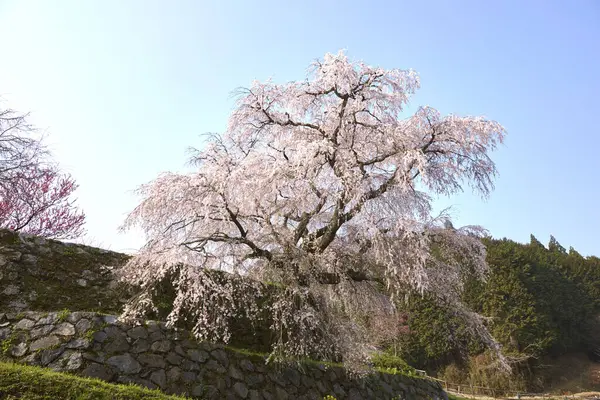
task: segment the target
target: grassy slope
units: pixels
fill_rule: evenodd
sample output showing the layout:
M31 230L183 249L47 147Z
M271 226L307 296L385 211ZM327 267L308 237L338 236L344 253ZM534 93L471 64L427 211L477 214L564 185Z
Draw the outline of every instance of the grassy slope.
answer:
M0 362L0 399L42 400L65 399L72 400L132 400L143 399L166 400L183 400L183 397L167 395L155 390L151 390L132 385L125 385L111 384L95 379L83 378L67 374L54 372L50 370L37 367L26 366L10 363Z

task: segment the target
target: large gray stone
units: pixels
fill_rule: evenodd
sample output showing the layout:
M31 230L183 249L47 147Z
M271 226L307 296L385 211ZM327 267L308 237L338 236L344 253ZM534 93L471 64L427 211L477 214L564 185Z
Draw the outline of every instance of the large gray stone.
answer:
M234 379L239 381L243 380L244 376L243 375L239 369L232 365L231 365L229 369L229 376Z
M209 355L207 352L200 350L195 349L191 349L187 351L187 353L188 357L193 361L203 363L208 359Z
M168 363L174 365L179 365L183 359L182 357L174 352L169 352L169 353L165 358Z
M73 352L68 358L65 366L65 370L70 371L74 371L78 370L82 367L83 363L83 359L81 353L77 352Z
M233 389L236 394L243 399L246 399L249 391L245 384L241 382L237 382L233 385Z
M19 287L15 285L10 284L12 285L7 285L3 292L4 295L9 296L13 296L19 293L20 291Z
M56 324L59 320L58 313L54 312L51 312L39 319L36 324L37 326L46 325L52 325Z
M151 346L151 350L155 352L165 353L169 351L171 348L171 342L168 340L158 340L160 341L155 341Z
M43 337L33 342L30 346L30 351L35 351L49 348L58 346L61 342L58 337L52 335L52 336Z
M154 371L150 376L150 381L154 383L159 387L162 389L165 388L166 384L166 375L164 369L159 369L161 370Z
M252 372L255 370L254 364L249 360L247 359L244 359L240 360L239 364L241 368L247 371Z
M39 356L40 354L40 361L42 366L46 366L58 358L64 351L64 347L60 345L60 347L53 349L48 349L40 351Z
M26 343L23 342L12 346L9 351L9 354L14 357L20 357L24 356L27 352L28 347Z
M0 340L4 340L8 338L11 334L11 332L12 332L10 328L2 328L4 329L0 329Z
M86 349L90 347L91 345L91 341L85 338L75 338L73 339L67 343L66 347L70 349Z
M147 329L141 326L137 326L127 331L127 335L132 338L135 339L144 338L144 339L148 337L148 334Z
M53 333L57 335L64 336L71 336L75 334L75 328L71 323L65 322L60 324L55 328L55 329Z
M137 357L139 361L140 362L145 365L152 368L165 368L166 364L164 359L162 356L154 354L142 354Z
M92 327L92 322L88 319L83 318L76 322L75 328L79 334L83 334L90 330Z
M180 368L178 367L173 367L168 370L167 374L167 378L170 383L176 382L180 380L182 376L182 372Z
M220 349L218 349L211 352L211 356L218 360L226 369L229 365L229 360L227 354L224 350Z
M22 319L14 325L14 329L17 330L29 330L33 328L36 322L29 319Z
M150 349L150 345L148 341L144 339L139 339L134 342L130 351L134 353L140 353L148 351Z
M196 373L191 371L186 371L181 374L181 378L182 382L187 383L187 384L192 383L196 381L197 377Z
M37 327L31 330L30 333L30 338L33 339L48 335L54 328L54 326L52 325L42 325L44 326Z
M124 354L111 357L107 360L107 364L117 369L120 373L127 374L135 374L140 372L142 368L139 362L129 354Z

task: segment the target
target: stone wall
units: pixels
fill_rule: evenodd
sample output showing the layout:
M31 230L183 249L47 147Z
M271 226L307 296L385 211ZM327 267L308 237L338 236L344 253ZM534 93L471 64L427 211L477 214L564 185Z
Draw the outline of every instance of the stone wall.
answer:
M87 246L72 244L30 236L20 235L13 231L0 229L0 312L17 312L25 310L48 311L67 309L74 311L97 311L107 313L120 313L124 304L131 295L129 289L117 283L113 275L113 270L124 264L129 259L127 255Z
M148 322L143 325L133 326L120 323L115 317L91 312L30 312L0 314L0 338L3 356L22 363L44 366L56 370L118 382L130 382L172 393L186 394L195 398L222 399L319 399L329 394L339 399L448 399L438 383L426 379L378 372L364 378L351 378L341 367L312 364L290 367L266 365L263 357L193 340L188 332L168 330L163 323Z

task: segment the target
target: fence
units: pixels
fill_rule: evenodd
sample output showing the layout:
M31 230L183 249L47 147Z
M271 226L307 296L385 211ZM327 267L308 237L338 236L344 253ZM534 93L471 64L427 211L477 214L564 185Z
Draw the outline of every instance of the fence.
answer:
M460 384L452 383L432 377L427 378L440 382L445 391L460 395L504 399L519 399L527 397L544 398L548 399L552 398L556 399L559 398L561 399L576 398L572 395L566 395L542 393L533 393L503 390L480 386L465 384ZM594 393L590 392L586 399L596 399L600 400L600 393Z

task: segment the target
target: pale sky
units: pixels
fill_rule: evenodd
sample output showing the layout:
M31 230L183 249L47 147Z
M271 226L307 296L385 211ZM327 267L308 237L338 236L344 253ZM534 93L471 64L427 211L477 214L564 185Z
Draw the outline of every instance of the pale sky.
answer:
M0 94L11 108L31 113L31 121L46 132L55 158L78 182L77 201L87 215L87 243L120 251L133 251L144 242L138 233L119 234L116 229L138 201L131 191L164 171L184 171L188 146L201 146L201 133L224 131L233 103L230 93L237 87L270 77L279 82L304 79L306 67L315 59L344 48L351 58L388 68L413 68L421 74L422 88L411 102L412 106L429 104L445 113L484 115L503 124L508 131L507 142L493 156L501 175L488 202L468 193L438 202L437 206L455 205L455 225L477 224L488 228L493 236L527 242L531 233L546 244L552 233L564 247L572 246L584 255L600 255L600 154L600 129L595 120L600 112L600 2L594 0L558 1L399 1L377 2L335 1L230 1L38 0L0 0Z

